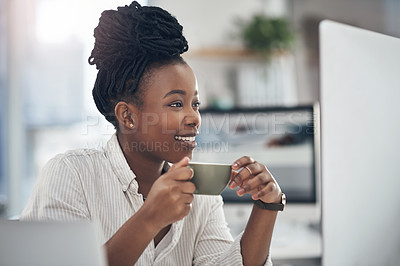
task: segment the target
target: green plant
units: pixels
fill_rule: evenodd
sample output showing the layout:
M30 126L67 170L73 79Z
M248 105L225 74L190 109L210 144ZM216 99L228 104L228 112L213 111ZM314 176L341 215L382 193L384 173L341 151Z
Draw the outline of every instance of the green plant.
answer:
M246 46L250 49L254 51L262 53L268 55L272 52L278 50L284 50L289 49L294 38L289 22L283 18L270 18L262 14L258 14L253 16L249 22L241 24L241 36Z

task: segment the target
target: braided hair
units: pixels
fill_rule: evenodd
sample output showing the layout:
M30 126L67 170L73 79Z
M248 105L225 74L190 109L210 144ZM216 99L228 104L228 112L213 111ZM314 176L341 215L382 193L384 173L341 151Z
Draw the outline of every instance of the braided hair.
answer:
M92 93L96 106L106 119L118 129L118 124L115 119L114 110L116 104L122 100L132 102L140 107L142 102L142 96L139 90L144 81L140 78L146 79L150 75L143 75L150 72L152 68L174 63L185 63L180 55L188 50L188 44L182 33L182 27L174 16L159 7L142 6L135 1L128 6L120 7L116 10L106 10L101 15L98 26L94 29L95 44L88 61L90 65L95 65L98 72Z

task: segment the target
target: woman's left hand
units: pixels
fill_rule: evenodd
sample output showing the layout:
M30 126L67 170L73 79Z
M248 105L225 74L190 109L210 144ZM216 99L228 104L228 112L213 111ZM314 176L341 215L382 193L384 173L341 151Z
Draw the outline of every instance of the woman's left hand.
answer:
M282 195L281 189L276 181L265 165L259 163L252 158L247 156L244 156L237 160L232 164L232 169L233 169L229 186L232 190L239 186L239 188L236 192L238 196L242 196L247 193L249 193L253 200L260 200L266 203L280 203ZM239 171L237 170L242 169Z

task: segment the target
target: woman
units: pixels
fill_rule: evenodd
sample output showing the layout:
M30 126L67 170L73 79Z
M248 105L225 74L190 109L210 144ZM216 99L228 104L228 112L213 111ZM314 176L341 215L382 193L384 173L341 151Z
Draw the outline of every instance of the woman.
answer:
M234 241L224 219L222 197L194 195L195 186L190 180L194 173L187 166L196 144L194 140L200 125L199 102L195 76L192 70L179 54L189 50L186 40L182 34L182 27L175 18L159 7L141 7L136 1L129 6L119 7L117 11L111 10L104 11L95 30L95 45L88 63L97 65L98 73L93 91L93 95L97 108L117 130L103 150L76 150L54 157L45 167L36 185L32 196L22 215L22 220L55 220L64 221L91 220L99 225L110 265L246 265L270 265L269 248L277 211L268 210L281 203L283 194L278 185L265 166L248 157L239 158L232 165L233 170L229 187L233 189L239 186L237 193L240 197L248 192L256 202L246 228Z

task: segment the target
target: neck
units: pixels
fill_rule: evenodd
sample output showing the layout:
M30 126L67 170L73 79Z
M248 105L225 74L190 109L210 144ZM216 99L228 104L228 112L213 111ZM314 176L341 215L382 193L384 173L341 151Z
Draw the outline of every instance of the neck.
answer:
M132 148L132 141L124 134L117 133L118 140L121 148L126 159L131 169L134 173L137 181L139 185L139 193L146 197L153 183L160 177L165 161L145 153L143 151L139 151Z

